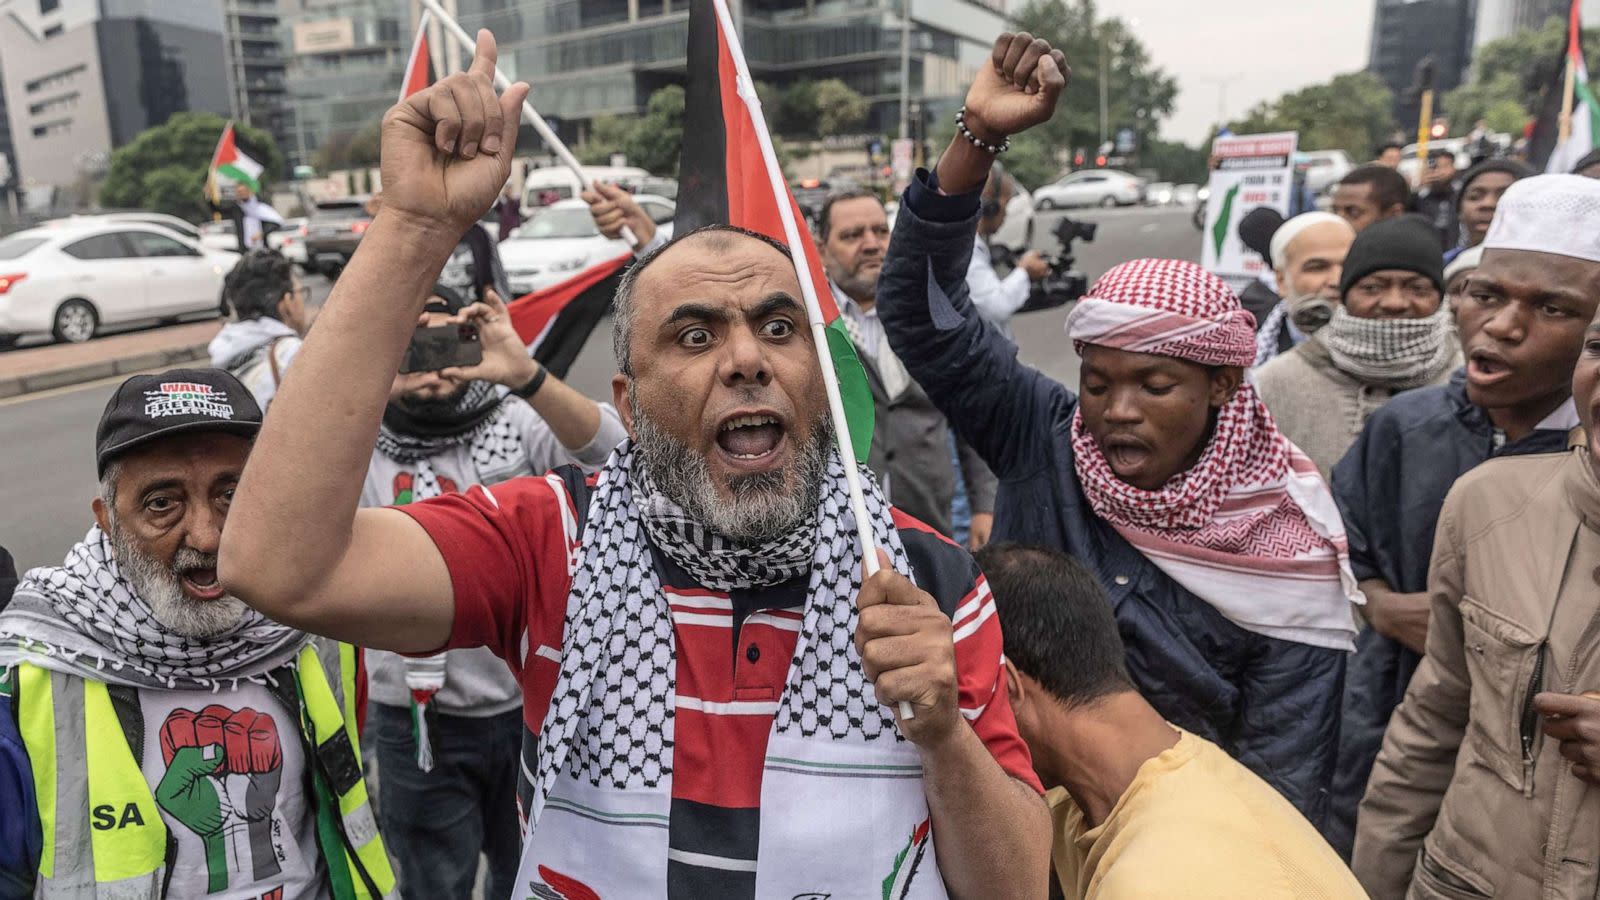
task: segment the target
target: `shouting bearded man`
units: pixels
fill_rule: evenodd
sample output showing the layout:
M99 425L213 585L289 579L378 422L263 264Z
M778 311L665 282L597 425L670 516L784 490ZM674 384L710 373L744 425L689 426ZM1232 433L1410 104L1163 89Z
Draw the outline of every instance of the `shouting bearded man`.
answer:
M686 234L636 264L616 297L614 396L630 435L593 480L571 469L390 509L357 510L361 485L396 367L436 274L462 231L490 206L509 172L525 84L495 95L495 41L482 31L472 68L408 98L387 114L382 135L385 201L279 395L239 492L221 567L228 588L278 621L408 654L487 645L512 667L524 690L523 778L518 790L528 830L517 885L538 895L687 898L764 896L1044 897L1050 832L1047 813L1000 682L1001 637L987 587L971 558L867 491L868 523L848 512L844 465L831 440L824 386L788 248L727 226ZM1015 133L1048 118L1064 85L1064 60L1046 44L1007 35L968 100ZM871 528L887 564L864 580L857 526ZM901 701L915 716L895 719Z

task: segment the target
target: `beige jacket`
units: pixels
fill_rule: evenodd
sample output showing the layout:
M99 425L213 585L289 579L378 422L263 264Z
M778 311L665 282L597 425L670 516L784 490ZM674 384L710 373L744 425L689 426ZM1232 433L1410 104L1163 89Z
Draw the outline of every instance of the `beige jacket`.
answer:
M1361 433L1369 416L1402 391L1363 383L1354 376L1338 369L1324 347L1315 337L1267 362L1252 374L1258 392L1280 430L1315 463L1325 480L1331 480L1332 470ZM1432 383L1444 385L1461 362L1458 350L1451 364Z
M1600 789L1574 778L1555 741L1546 739L1529 703L1540 689L1573 693L1600 689L1600 486L1583 449L1566 453L1490 460L1466 475L1453 487L1440 516L1429 580L1432 610L1425 657L1390 724L1360 808L1352 869L1375 900L1466 900L1483 897L1550 900L1596 897L1600 850Z

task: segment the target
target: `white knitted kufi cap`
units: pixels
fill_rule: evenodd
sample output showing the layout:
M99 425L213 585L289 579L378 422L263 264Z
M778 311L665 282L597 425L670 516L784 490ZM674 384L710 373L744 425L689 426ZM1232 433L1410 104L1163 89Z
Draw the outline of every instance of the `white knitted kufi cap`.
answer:
M1496 212L1482 246L1487 250L1499 249L1537 251L1600 262L1600 180L1566 174L1545 174L1519 180L1506 189L1497 206Z
M1456 275L1466 271L1474 270L1480 266L1484 248L1483 243L1464 250L1455 257L1444 269L1444 280L1447 285Z
M1345 220L1335 214L1319 211L1313 211L1300 214L1286 221L1274 232L1270 242L1270 264L1276 267L1284 265L1284 254L1291 242L1308 228L1321 224L1338 223L1349 227Z

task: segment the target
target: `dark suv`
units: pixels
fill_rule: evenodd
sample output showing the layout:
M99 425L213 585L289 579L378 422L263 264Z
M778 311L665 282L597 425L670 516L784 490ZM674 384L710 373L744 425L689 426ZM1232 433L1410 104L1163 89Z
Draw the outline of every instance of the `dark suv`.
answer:
M308 219L305 241L307 261L306 266L330 278L336 278L355 251L372 218L367 211L368 198L363 196L317 202Z

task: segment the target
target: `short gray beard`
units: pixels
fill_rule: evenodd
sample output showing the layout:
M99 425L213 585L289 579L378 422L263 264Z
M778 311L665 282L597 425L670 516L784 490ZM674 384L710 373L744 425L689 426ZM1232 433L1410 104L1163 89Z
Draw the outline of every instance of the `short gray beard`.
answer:
M230 594L211 601L196 600L184 593L178 573L196 567L215 568L217 561L215 554L205 554L187 547L180 547L170 567L138 550L117 523L113 520L110 537L120 571L139 595L148 603L157 622L170 631L190 638L205 639L219 636L237 628L247 609L243 602Z
M813 428L811 440L799 449L794 464L785 469L735 476L727 486L733 500L725 501L712 480L707 460L660 427L641 410L631 383L629 400L634 421L634 449L646 480L690 517L739 544L760 544L780 537L814 518L826 472L831 431L825 419Z
M870 277L860 274L859 268L856 272L848 274L838 273L829 273L836 286L848 297L858 302L865 300L874 302L881 272L879 276Z

